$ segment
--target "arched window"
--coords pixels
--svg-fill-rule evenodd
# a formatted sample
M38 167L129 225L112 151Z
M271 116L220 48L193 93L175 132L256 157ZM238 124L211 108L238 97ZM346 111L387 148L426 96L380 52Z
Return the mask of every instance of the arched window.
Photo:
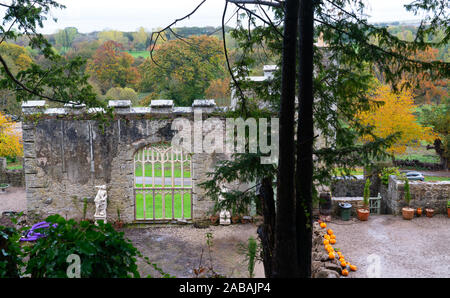
M134 185L135 207L135 219L138 221L167 221L179 219L192 219L192 178L191 155L185 152L175 149L167 144L161 143L144 147L136 152L134 158Z

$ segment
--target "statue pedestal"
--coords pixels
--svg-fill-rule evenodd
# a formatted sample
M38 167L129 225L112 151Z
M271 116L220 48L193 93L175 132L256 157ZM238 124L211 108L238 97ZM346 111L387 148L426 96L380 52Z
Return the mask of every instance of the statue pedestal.
M231 216L229 211L224 210L220 212L220 225L230 225L231 223L231 219L230 221Z
M106 216L98 216L94 215L95 226L96 225L98 225L97 221L102 220L103 220L103 221L106 225L107 221Z

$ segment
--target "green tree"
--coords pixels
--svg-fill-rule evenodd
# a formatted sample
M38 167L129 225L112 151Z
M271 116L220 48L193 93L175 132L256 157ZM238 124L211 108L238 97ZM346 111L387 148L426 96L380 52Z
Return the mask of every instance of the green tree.
M131 101L133 105L137 105L138 103L138 95L134 89L126 87L124 88L119 87L115 87L110 89L106 92L105 97L106 99L119 100L131 100Z
M16 75L11 69L10 65L4 55L0 55L0 88L14 91L18 102L39 98L59 103L73 102L78 103L84 103L89 107L102 107L107 108L103 103L97 100L96 96L88 82L88 76L84 74L83 69L85 62L82 58L67 59L57 54L42 34L36 32L43 27L43 21L47 19L50 9L66 8L55 1L49 0L19 0L21 1L2 2L3 23L0 27L1 44L7 40L12 42L26 36L32 49L39 52L47 63L32 63L28 69L19 71Z
M191 105L194 99L199 99L204 98L205 92L213 80L219 79L225 77L225 59L223 49L220 42L216 37L200 36L193 36L187 39L168 41L156 47L153 53L152 59L147 59L139 68L142 75L142 80L139 86L141 92L153 92L149 99L164 98L174 99L177 105Z
M362 14L355 14L350 7L359 7L359 12L365 11L363 1L328 0L322 2L300 1L299 17L295 17L295 7L297 0L288 0L282 2L227 0L225 8L229 2L235 4L238 10L237 14L244 17L232 34L237 40L244 55L240 56L230 70L239 98L239 112L243 117L262 116L262 111L250 103L254 98L246 96L245 88L249 86L240 80L248 74L252 60L248 58L255 45L259 45L264 41L268 48L281 56L280 71L265 89L272 92L262 92L264 88L254 89L254 93L267 101L272 100L274 111L280 111L280 157L278 166L271 169L259 164L255 155L243 154L228 162L220 163L204 186L212 198L226 197L219 205L227 205L226 201L239 200L250 195L251 189L244 193L233 190L223 194L219 185L226 183L260 181L262 195L253 194L255 199L262 199L264 223L258 230L262 245L265 270L268 277L311 277L312 219L312 201L316 196L315 185L330 183L333 167L345 168L347 174L353 166L370 164L374 159L386 157L386 148L395 141L396 135L391 135L381 138L376 136L369 142L361 144L357 139L362 135L371 133L372 127L352 122L354 114L369 110L370 90L373 81L372 70L377 66L387 82L397 89L403 74L428 72L432 76L449 76L448 62L414 60L411 56L418 50L422 50L429 46L425 38L425 34L431 34L443 26L448 26L448 18L441 11L446 1L417 1L405 7L412 12L430 11L434 12L426 17L425 23L430 24L419 29L413 42L404 41L389 33L385 27L379 27L369 24ZM249 3L273 6L275 18L270 19L247 7ZM294 26L299 26L297 58L292 47ZM274 207L272 182L278 171L276 211ZM297 108L299 122L292 111L297 93L299 103ZM438 46L447 43L449 38L448 34L434 45ZM312 44L320 37L325 47L320 48ZM296 141L293 131L293 125L297 126ZM285 28L275 25L283 23ZM293 88L292 81L297 83Z
M33 60L26 49L24 47L10 43L0 43L0 54L2 55L12 74L16 76L19 71L23 71L29 68L32 64ZM21 103L17 101L13 90L3 89L0 92L0 108L3 113L14 115L20 115L21 111Z
M419 111L419 121L424 125L432 127L433 131L437 137L434 141L434 143L432 146L428 145L426 149L434 149L440 157L441 161L441 165L445 168L450 168L450 97L444 98L444 102L438 105L427 105L423 106Z
M104 30L106 31L99 32L97 37L98 37L99 42L102 44L108 41L113 41L120 44L124 45L128 45L129 39L125 37L123 32L114 30Z
M55 35L55 40L57 45L61 46L61 51L62 53L66 53L72 45L73 42L75 38L78 34L78 32L77 28L73 27L68 27L66 28L58 31Z
M145 50L147 47L149 39L149 35L145 30L143 27L140 27L137 32L133 32L132 34L133 38L133 45L134 49L139 50Z

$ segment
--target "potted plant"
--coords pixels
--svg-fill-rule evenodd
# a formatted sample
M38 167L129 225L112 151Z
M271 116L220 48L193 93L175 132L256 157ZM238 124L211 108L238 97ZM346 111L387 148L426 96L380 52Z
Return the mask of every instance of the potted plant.
M426 214L426 216L431 218L432 216L433 218L434 213L434 209L430 208L426 208L425 210Z
M238 209L239 209L237 205L233 205L232 209L232 213L231 220L233 224L239 223L240 217Z
M411 220L414 216L414 209L410 207L411 196L410 191L409 182L407 178L405 180L405 184L404 188L405 192L405 198L404 198L407 204L407 207L403 207L402 209L402 213L403 219L407 220Z
M5 193L7 188L11 185L5 183L1 183L0 186L0 191L1 193Z
M213 225L217 225L219 222L220 216L218 214L214 214L210 216L210 220Z
M422 214L422 208L420 207L418 207L416 211L417 216L420 217Z
M369 208L370 187L371 184L370 179L366 179L366 182L364 187L363 200L363 208L358 208L357 211L357 216L359 220L363 221L367 221L370 213Z
M123 227L124 224L122 220L121 221L120 212L119 208L117 208L117 214L118 218L116 222L115 220L114 226L115 224L115 227L119 229Z

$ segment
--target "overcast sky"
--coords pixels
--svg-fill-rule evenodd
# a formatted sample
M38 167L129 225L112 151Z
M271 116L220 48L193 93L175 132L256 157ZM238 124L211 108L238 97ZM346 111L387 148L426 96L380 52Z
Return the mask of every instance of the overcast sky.
M67 8L63 10L52 10L51 16L59 18L57 24L51 20L46 22L42 33L53 33L60 29L67 27L77 27L79 31L85 33L93 31L100 31L106 29L112 29L124 31L134 31L141 26L149 30L160 27L164 27L176 19L185 15L197 6L202 0L82 0L60 0ZM415 19L413 14L407 12L402 5L412 2L412 0L367 0L368 6L367 12L371 17L369 21L374 22L401 21ZM220 26L224 3L224 0L207 0L205 4L188 20L182 22L177 26Z

